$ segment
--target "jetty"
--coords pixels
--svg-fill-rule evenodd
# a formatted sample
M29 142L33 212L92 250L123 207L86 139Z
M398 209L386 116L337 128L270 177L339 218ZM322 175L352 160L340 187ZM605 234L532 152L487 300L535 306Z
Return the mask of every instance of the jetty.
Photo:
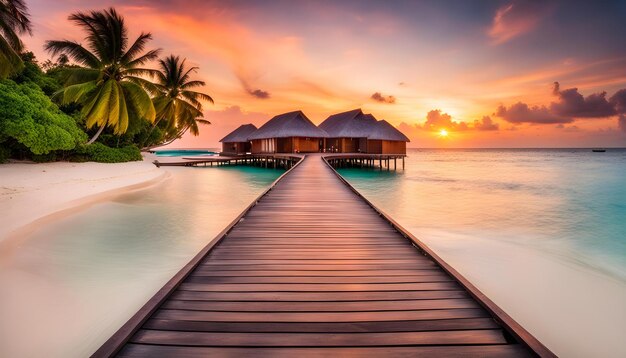
M153 161L153 164L158 167L167 166L204 167L208 166L237 165L249 165L270 168L276 168L289 169L304 157L304 154L275 153L265 154L247 154L231 155L221 153L215 155L184 157L163 157ZM405 169L405 160L406 154L377 154L355 153L328 153L323 155L328 163L337 168L353 167L364 168L379 168L379 170L391 170L393 165L393 170L397 170L399 165L401 165L401 169Z
M420 241L361 195L335 171L330 162L340 158L319 154L289 156L296 162L179 272L95 353L93 357L223 357L345 357L428 356L483 357L554 356L550 351L467 280Z

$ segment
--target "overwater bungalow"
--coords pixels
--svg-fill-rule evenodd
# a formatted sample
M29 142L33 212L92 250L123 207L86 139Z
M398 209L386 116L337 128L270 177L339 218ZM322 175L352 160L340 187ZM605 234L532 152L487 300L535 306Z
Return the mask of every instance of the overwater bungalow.
M367 152L367 138L372 128L376 125L377 121L371 114L364 114L361 109L353 110L332 115L318 126L329 134L326 140L325 151L327 152L350 153Z
M250 142L248 139L251 134L257 130L256 126L252 124L245 124L240 126L220 140L222 144L222 153L227 154L243 154L251 152L252 147Z
M323 146L327 133L311 122L302 111L296 111L278 115L274 117L250 135L247 139L251 141L251 152L254 154L267 153L293 153L320 152Z
M326 152L353 153L388 154L406 154L406 142L410 141L405 135L386 121L377 121L373 115L363 113L361 109L357 109L340 113L329 116L319 127L328 133L325 148Z
M367 139L367 153L376 154L406 154L406 143L411 141L405 135L392 125L385 120L380 120L372 127Z

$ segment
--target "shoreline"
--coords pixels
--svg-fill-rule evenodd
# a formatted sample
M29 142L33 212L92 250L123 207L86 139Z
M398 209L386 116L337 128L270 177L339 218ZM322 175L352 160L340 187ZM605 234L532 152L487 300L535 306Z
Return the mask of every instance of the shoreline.
M154 159L153 155L143 153L143 161L120 163L97 163L93 162L79 163L64 162L42 163L12 163L0 165L0 249L4 250L9 246L14 246L36 229L54 220L80 211L90 206L127 192L144 189L161 182L170 176L169 171L157 168L150 162Z

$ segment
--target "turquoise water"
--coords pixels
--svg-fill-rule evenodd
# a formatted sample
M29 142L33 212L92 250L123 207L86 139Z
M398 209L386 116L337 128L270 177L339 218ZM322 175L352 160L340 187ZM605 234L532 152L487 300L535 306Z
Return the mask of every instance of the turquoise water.
M340 173L364 195L428 245L551 349L560 356L577 357L601 356L608 357L626 357L623 335L626 330L626 149L610 149L604 153L570 149L566 150L409 150L405 171L386 171L355 169L339 169Z
M390 172L373 170L339 169L340 173L365 195L402 223L415 228L425 228L454 233L476 235L494 240L504 240L526 245L538 245L564 257L575 260L626 280L626 150L614 149L604 153L594 153L587 149L568 150L409 150L405 171Z
M170 168L171 177L153 187L117 196L113 200L96 204L85 210L42 227L12 250L0 255L0 357L87 357L125 322L162 286L284 171L251 167L232 166L216 168Z
M205 150L183 149L162 149L160 150L156 150L154 151L157 156L168 157L196 156L217 155L217 150Z
M569 357L626 357L623 334L626 330L626 150L593 153L588 150L409 150L405 171L394 172L341 168L340 172L366 196L432 248L557 354ZM230 166L207 168L169 168L171 177L151 188L124 194L42 227L9 252L2 252L0 263L0 357L87 357L133 315L153 294L283 172L255 167Z

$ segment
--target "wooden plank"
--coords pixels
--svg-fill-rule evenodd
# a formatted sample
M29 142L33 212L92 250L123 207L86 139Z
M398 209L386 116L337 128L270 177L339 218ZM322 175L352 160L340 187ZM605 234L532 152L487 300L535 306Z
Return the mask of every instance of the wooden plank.
M417 310L411 311L350 312L273 312L269 313L261 312L219 312L193 311L166 309L159 309L152 317L156 319L203 321L240 322L349 322L382 321L425 320L469 318L480 318L489 317L488 313L482 309Z
M214 332L280 332L295 333L299 332L310 333L347 333L370 332L410 332L429 331L493 329L500 327L493 319L489 318L467 318L461 319L427 320L384 321L370 322L248 322L227 322L195 321L152 319L146 322L143 328L158 330L181 331Z
M261 260L266 261L274 260L278 261L291 260L309 260L322 261L333 260L341 260L345 261L350 260L376 260L378 263L380 259L388 258L398 260L407 259L409 263L414 260L414 256L410 254L388 255L386 257L383 255L378 255L354 253L329 253L324 254L318 253L291 253L259 254L242 254L214 253L210 256L212 260L253 260L257 261ZM323 254L324 259L319 258Z
M274 292L278 291L291 292L339 292L354 291L358 292L377 291L411 291L434 290L454 290L459 288L458 283L454 282L405 283L395 284L396 283L384 284L322 284L261 284L217 284L195 283L193 281L200 278L195 277L187 280L179 286L179 290L217 292Z
M191 300L230 301L337 301L349 301L390 300L438 299L457 298L467 297L467 293L459 288L458 290L440 291L393 291L371 292L348 291L342 292L218 292L196 291L184 291L178 290L171 295L172 299Z
M378 346L419 345L448 345L471 344L504 344L506 341L500 330L476 330L408 332L374 333L336 333L330 334L308 333L234 333L212 332L189 332L150 330L141 329L129 340L134 343L172 345L229 347L299 347L303 346L312 347L344 347L359 346L363 347Z
M216 264L211 260L203 262L198 267L208 270L267 270L290 271L312 270L316 271L323 270L329 271L348 270L356 271L369 270L416 270L437 268L432 263L394 264L343 264L333 265L320 263L314 264L301 264L297 263L287 264L225 264Z
M322 258L316 259L250 259L236 260L238 259L229 260L213 259L211 258L208 264L217 265L241 265L254 264L258 265L263 264L269 265L292 264L325 265L358 265L367 264L372 265L377 264L400 265L411 265L434 266L432 262L426 261L416 261L412 259L378 259L374 258L370 259L350 259L342 260L340 259L330 260Z
M334 312L375 311L393 311L435 309L448 309L481 308L474 300L464 299L413 300L395 301L372 301L318 302L288 302L282 301L266 302L222 302L177 300L171 299L164 303L161 307L167 309L214 311L249 312Z
M311 283L344 284L373 283L415 283L438 282L452 282L453 280L449 276L439 273L431 275L401 276L363 276L333 277L323 276L319 277L311 276L274 276L270 277L262 276L249 276L245 277L239 276L223 276L205 275L201 272L195 271L186 282L197 283L247 283L251 284L258 283Z
M126 358L148 357L175 358L183 357L190 358L220 357L233 358L254 358L258 357L289 358L297 357L302 358L323 358L332 357L353 358L358 357L369 358L392 357L438 357L461 358L532 357L526 348L518 344L505 345L469 346L428 346L406 347L379 347L357 348L244 348L221 347L219 348L209 347L167 346L156 345L128 344L119 356Z
M214 253L242 254L246 255L255 254L280 253L292 253L311 254L329 253L333 254L344 253L364 253L377 255L400 254L407 254L407 246L399 246L394 248L376 247L366 249L351 247L336 248L324 247L320 248L302 247L290 247L286 248L278 246L274 246L259 248L251 247L247 245L243 247L233 247L222 245L214 249ZM412 253L413 257L416 253Z
M416 276L425 276L441 274L440 270L435 268L404 270L311 270L230 270L210 269L203 267L199 267L191 274L195 276L222 277L296 277L300 276L307 277L373 277Z

